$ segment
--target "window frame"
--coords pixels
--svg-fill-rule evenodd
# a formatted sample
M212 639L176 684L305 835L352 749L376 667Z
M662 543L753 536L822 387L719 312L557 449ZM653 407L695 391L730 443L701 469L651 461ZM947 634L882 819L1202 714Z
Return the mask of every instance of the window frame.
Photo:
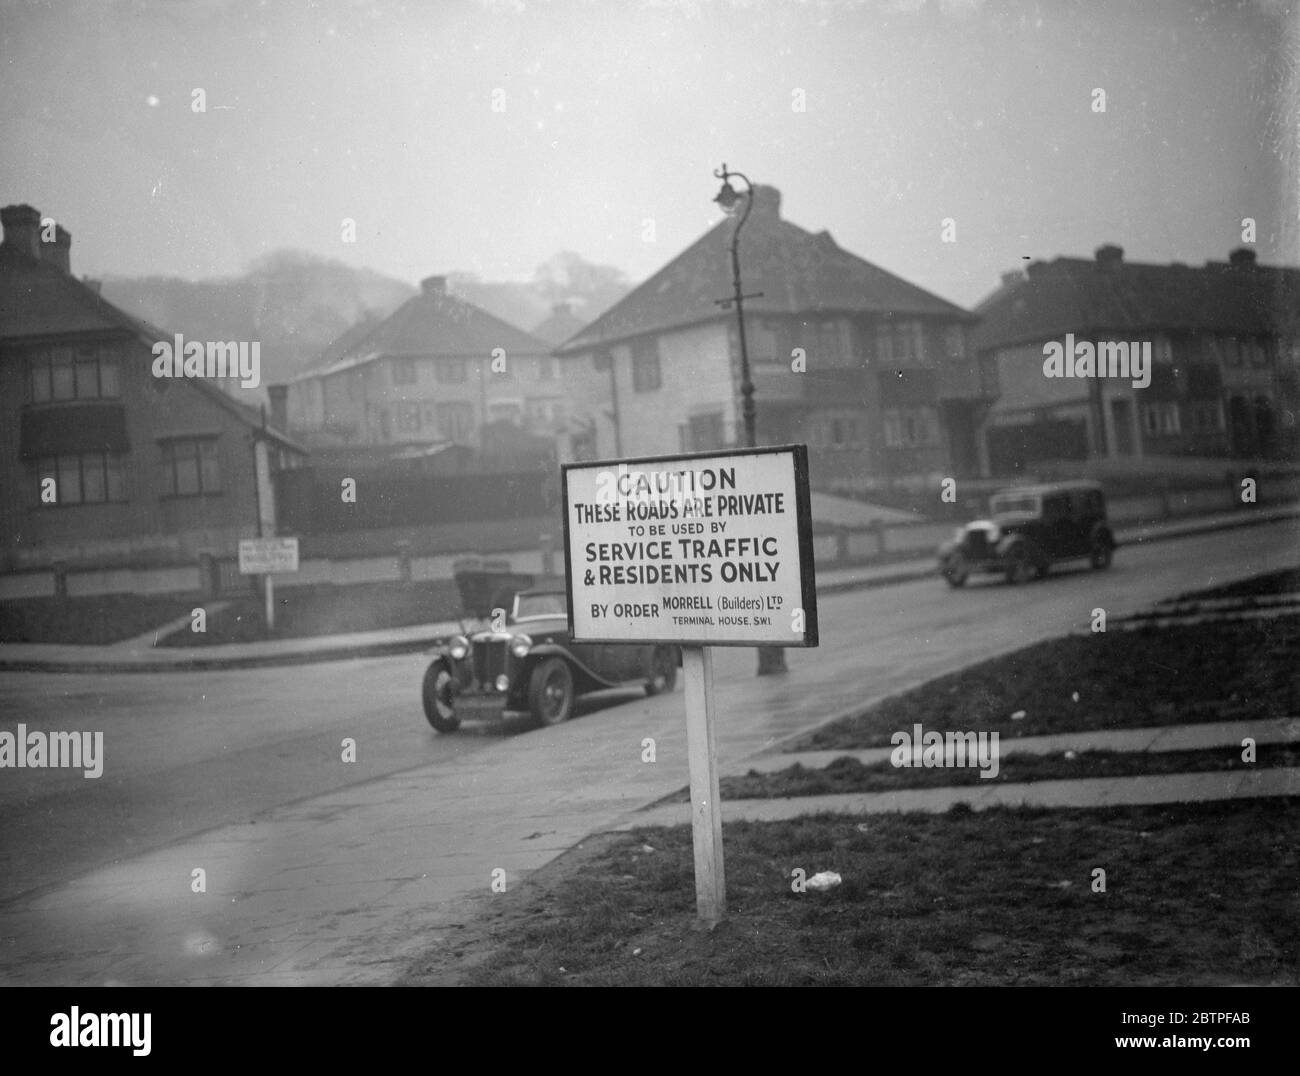
M31 466L35 481L35 502L38 508L77 507L127 503L124 455L105 452L61 453L56 455L39 457L32 461ZM68 485L60 477L60 464L62 460L75 461L77 498L73 500L63 496ZM56 499L53 503L45 502L41 496L42 481L47 477L55 478ZM92 499L87 497L87 474L98 473L100 496Z
M160 438L157 443L160 453L158 468L160 492L160 499L187 499L224 495L224 478L221 471L218 445L219 435ZM191 491L181 491L179 466L193 464L195 489ZM179 446L193 447L193 454L183 458L176 453Z
M633 341L631 352L632 382L634 392L639 393L658 391L663 387L662 364L657 337Z

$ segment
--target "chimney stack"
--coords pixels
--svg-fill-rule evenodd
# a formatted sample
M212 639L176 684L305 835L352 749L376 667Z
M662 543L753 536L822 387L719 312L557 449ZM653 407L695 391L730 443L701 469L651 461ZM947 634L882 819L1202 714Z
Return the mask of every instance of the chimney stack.
M1117 269L1121 266L1123 257L1123 248L1115 245L1106 244L1096 249L1095 257L1098 267L1107 270Z
M6 206L0 209L0 223L3 227L3 243L34 259L40 259L40 213L28 204Z
M1017 269L1001 273L1001 281L1003 286L1011 286L1017 284L1026 278L1023 270Z
M0 223L3 227L5 245L18 249L28 257L54 265L65 273L70 273L70 253L71 235L62 226L52 221L53 237L49 242L44 239L46 229L42 224L41 214L34 208L26 204L7 206L0 210Z
M1244 270L1254 269L1256 265L1256 251L1248 248L1238 248L1229 253L1229 263L1234 268Z
M753 212L759 214L776 218L780 218L781 192L777 187L756 184L753 188Z
M444 275L432 275L421 280L421 288L424 295L431 296L440 296L446 294L446 287L447 277Z

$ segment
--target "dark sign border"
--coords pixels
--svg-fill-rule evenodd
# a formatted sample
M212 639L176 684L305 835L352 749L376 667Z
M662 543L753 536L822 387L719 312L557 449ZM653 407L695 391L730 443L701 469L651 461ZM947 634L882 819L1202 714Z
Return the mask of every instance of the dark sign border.
M819 645L817 604L807 448L803 443L717 451L565 463L561 465L566 603L570 638L573 642L636 645L656 644L694 646L705 646L814 648ZM608 639L595 637L577 638L574 625L573 580L568 489L568 472L572 469L614 468L653 463L659 464L775 454L793 454L799 563L800 568L802 606L805 616L805 630L801 639L792 641L728 641L669 638Z

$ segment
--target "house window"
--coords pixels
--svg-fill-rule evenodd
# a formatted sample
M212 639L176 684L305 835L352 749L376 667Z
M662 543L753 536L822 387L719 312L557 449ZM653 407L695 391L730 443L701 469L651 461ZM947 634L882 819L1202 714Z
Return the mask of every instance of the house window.
M470 440L474 429L474 416L473 405L468 402L457 401L437 404L437 418L439 433L444 439L459 443L464 443Z
M59 346L32 352L28 358L28 401L34 403L80 399L116 398L120 396L118 357L115 349L90 346L69 347Z
M47 457L37 460L35 465L37 503L42 506L125 502L125 491L121 456L101 453ZM46 479L54 480L55 500L51 503L44 498Z
M885 411L883 417L885 441L888 447L895 448L926 447L939 444L941 440L937 412L932 408L922 408Z
M688 435L689 441L686 451L705 451L722 448L724 444L724 427L723 412L718 411L700 415L690 416L688 422Z
M552 356L544 356L537 359L538 367L538 376L539 380L554 380L558 377L557 360Z
M1252 366L1268 366L1268 355L1264 340L1258 337L1250 337L1247 341L1246 350L1249 356L1249 361Z
M1223 429L1223 418L1221 406L1218 402L1191 404L1190 413L1190 423L1193 431L1197 433L1209 433L1218 432Z
M965 356L965 346L963 326L959 323L949 325L944 328L944 343L945 357L951 361L961 361Z
M415 361L409 358L402 358L394 361L392 369L392 379L394 384L416 384L417 377Z
M1242 341L1239 337L1226 336L1221 340L1226 363L1230 366L1239 366L1242 362Z
M635 391L642 392L657 390L662 386L662 373L656 338L641 340L633 344L632 357L633 386Z
M892 351L892 362L900 364L917 360L915 344L915 334L914 323L910 321L894 321L892 325L891 341Z
M517 426L521 425L521 405L515 401L489 404L488 413L490 422L505 422Z
M887 447L894 448L900 448L904 446L902 418L899 412L893 410L884 412L883 419L884 436Z
M397 405L395 422L397 431L408 433L418 433L421 427L421 405L417 402L402 402Z
M820 356L828 367L835 367L844 366L850 357L843 349L839 323L830 319L820 324L818 332Z
M1155 339L1152 347L1153 357L1155 362L1167 364L1173 362L1173 356L1171 343L1168 337L1160 336Z
M441 383L463 383L467 381L467 365L464 359L447 359L439 362L436 366L436 379Z
M169 440L161 443L160 488L162 496L179 497L208 495L221 492L222 486L215 438Z
M1180 432L1180 425L1178 405L1172 402L1162 402L1145 405L1143 409L1143 428L1148 435L1158 436L1176 434Z

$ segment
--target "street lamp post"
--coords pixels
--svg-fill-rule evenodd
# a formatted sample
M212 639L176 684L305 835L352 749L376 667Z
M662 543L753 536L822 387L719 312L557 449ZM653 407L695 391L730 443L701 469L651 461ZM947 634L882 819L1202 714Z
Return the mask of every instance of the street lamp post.
M714 176L722 180L722 186L714 200L728 216L734 215L739 202L743 199L744 208L732 234L730 249L733 277L733 294L729 299L717 300L724 307L734 304L736 310L741 369L742 416L746 447L757 447L754 387L748 355L743 303L745 299L761 297L761 292L746 296L742 290L739 254L739 239L740 233L752 209L753 186L750 180L740 172L728 170L724 162L721 168L713 172ZM769 675L787 671L783 647L758 647L758 675ZM729 184L733 176L743 181L746 189L740 194Z

